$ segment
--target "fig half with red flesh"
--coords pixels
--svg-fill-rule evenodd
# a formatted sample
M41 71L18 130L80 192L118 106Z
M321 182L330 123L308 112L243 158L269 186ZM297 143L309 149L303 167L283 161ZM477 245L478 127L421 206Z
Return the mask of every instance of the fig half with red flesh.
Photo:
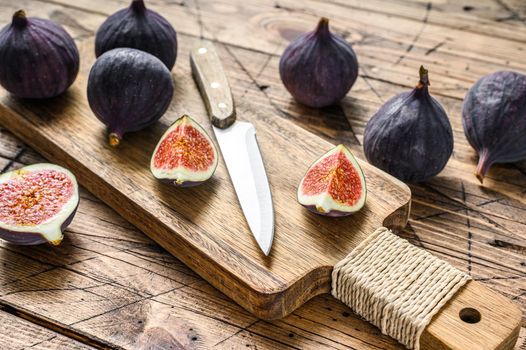
M78 184L73 174L68 170L56 165L43 163L28 166L0 175L0 238L15 244L24 245L34 245L48 242L54 245L59 245L63 238L63 231L71 222L77 209L79 202Z
M350 151L345 146L340 144L325 154L314 163L309 169L301 181L298 190L298 202L315 213L328 216L345 216L358 211L364 206L366 199L366 185L363 173L358 163Z
M218 153L214 144L204 129L195 121L187 115L183 115L172 124L164 134L156 147L151 160L151 172L156 178L174 185L184 187L196 186L209 179L215 171L218 163Z

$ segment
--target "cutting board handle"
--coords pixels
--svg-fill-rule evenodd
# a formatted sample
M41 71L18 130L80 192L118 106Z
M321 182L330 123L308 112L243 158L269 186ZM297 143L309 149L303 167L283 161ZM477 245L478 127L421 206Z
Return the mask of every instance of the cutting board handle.
M198 85L199 89L206 104L212 124L218 128L225 129L234 123L236 119L235 109L229 84L218 55L214 46L211 42L202 41L193 47L190 53L190 62L194 78Z
M496 349L511 350L518 338L522 315L520 309L508 299L492 291L480 283L471 280L469 276L427 252L410 244L382 226L368 237L341 261L336 264L332 276L332 294L350 307L355 312L380 328L383 333L391 336L412 349L448 349L455 350Z
M479 349L512 350L518 338L521 325L522 313L518 306L502 295L493 291L479 282L471 280L466 283L448 302L431 321L424 331L420 339L421 349L425 350L429 349L450 349L454 350Z

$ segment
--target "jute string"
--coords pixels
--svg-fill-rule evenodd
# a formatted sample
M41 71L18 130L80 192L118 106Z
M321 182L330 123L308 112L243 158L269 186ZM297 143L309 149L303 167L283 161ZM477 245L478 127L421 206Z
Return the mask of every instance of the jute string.
M335 265L332 275L332 294L347 305L355 312L379 328L383 334L391 336L410 349L419 349L419 340L422 333L433 317L440 309L471 277L423 250L398 237L386 228L381 227L358 246L345 258Z

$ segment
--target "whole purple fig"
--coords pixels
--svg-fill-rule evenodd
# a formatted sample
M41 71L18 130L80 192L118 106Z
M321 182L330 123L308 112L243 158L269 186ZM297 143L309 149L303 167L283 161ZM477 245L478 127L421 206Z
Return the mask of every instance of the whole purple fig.
M105 52L115 48L125 47L138 49L149 53L160 59L170 71L175 64L177 53L177 36L175 30L167 20L156 12L146 8L143 0L133 0L129 7L118 11L106 19L102 24L96 33L95 46L95 51L97 58Z
M305 105L318 108L332 105L337 103L344 98L358 77L358 64L356 55L350 44L340 37L330 32L327 18L321 18L316 30L302 35L293 41L285 50L280 60L279 69L281 79L286 88L297 101Z
M438 174L445 166L452 153L453 147L452 129L447 114L439 103L429 93L428 89L429 83L427 69L420 67L420 81L412 91L402 93L393 97L385 103L367 123L364 135L364 149L367 160L372 164L405 182L419 182L424 181Z
M50 98L61 94L75 81L79 68L79 52L71 36L60 26L49 20L31 17L28 18L22 9L13 14L12 22L4 27L0 32L0 84L8 91L17 97L26 98Z
M97 59L90 72L88 80L87 95L89 104L96 117L107 125L109 133L109 145L118 146L124 134L128 132L138 131L150 125L159 119L165 112L170 104L173 93L173 86L170 72L158 58L146 52L129 48L116 48L105 53Z
M479 155L479 161L475 174L481 183L492 164L513 162L526 159L526 75L508 71L500 71L483 77L472 86L464 99L462 113L462 121L466 138Z

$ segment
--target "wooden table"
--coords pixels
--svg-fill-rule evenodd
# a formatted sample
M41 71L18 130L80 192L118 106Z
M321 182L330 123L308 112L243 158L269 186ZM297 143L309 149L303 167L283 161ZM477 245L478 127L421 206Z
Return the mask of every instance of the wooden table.
M461 101L467 89L482 75L501 69L511 69L526 73L526 5L520 0L422 2L418 0L316 0L304 1L282 0L149 0L146 4L169 18L181 37L214 39L226 47L230 57L239 67L233 88L235 97L257 105L272 105L277 117L289 119L334 143L344 142L360 157L364 126L368 119L385 100L415 84L419 65L423 64L430 70L431 92L446 108L454 130L455 152L445 170L432 181L412 186L413 205L410 223L402 235L517 302L526 311L526 162L494 167L482 187L473 174L477 158L464 137L460 120ZM3 325L0 335L0 348L71 349L114 348L144 349L213 348L309 348L398 349L399 345L353 314L349 309L329 295L317 297L286 318L271 322L256 319L216 290L86 191L82 191L80 208L61 246L18 247L0 243L0 319ZM360 63L360 77L349 95L340 106L319 111L297 105L284 90L278 75L279 56L289 41L300 33L312 29L321 15L330 18L332 29L354 44ZM78 40L92 40L96 29L109 14L127 5L128 0L21 0L16 2L0 0L1 23L8 23L12 12L23 7L30 16L50 18L62 24ZM0 131L0 170L5 171L44 160L5 130ZM523 328L516 349L526 349L526 328Z

